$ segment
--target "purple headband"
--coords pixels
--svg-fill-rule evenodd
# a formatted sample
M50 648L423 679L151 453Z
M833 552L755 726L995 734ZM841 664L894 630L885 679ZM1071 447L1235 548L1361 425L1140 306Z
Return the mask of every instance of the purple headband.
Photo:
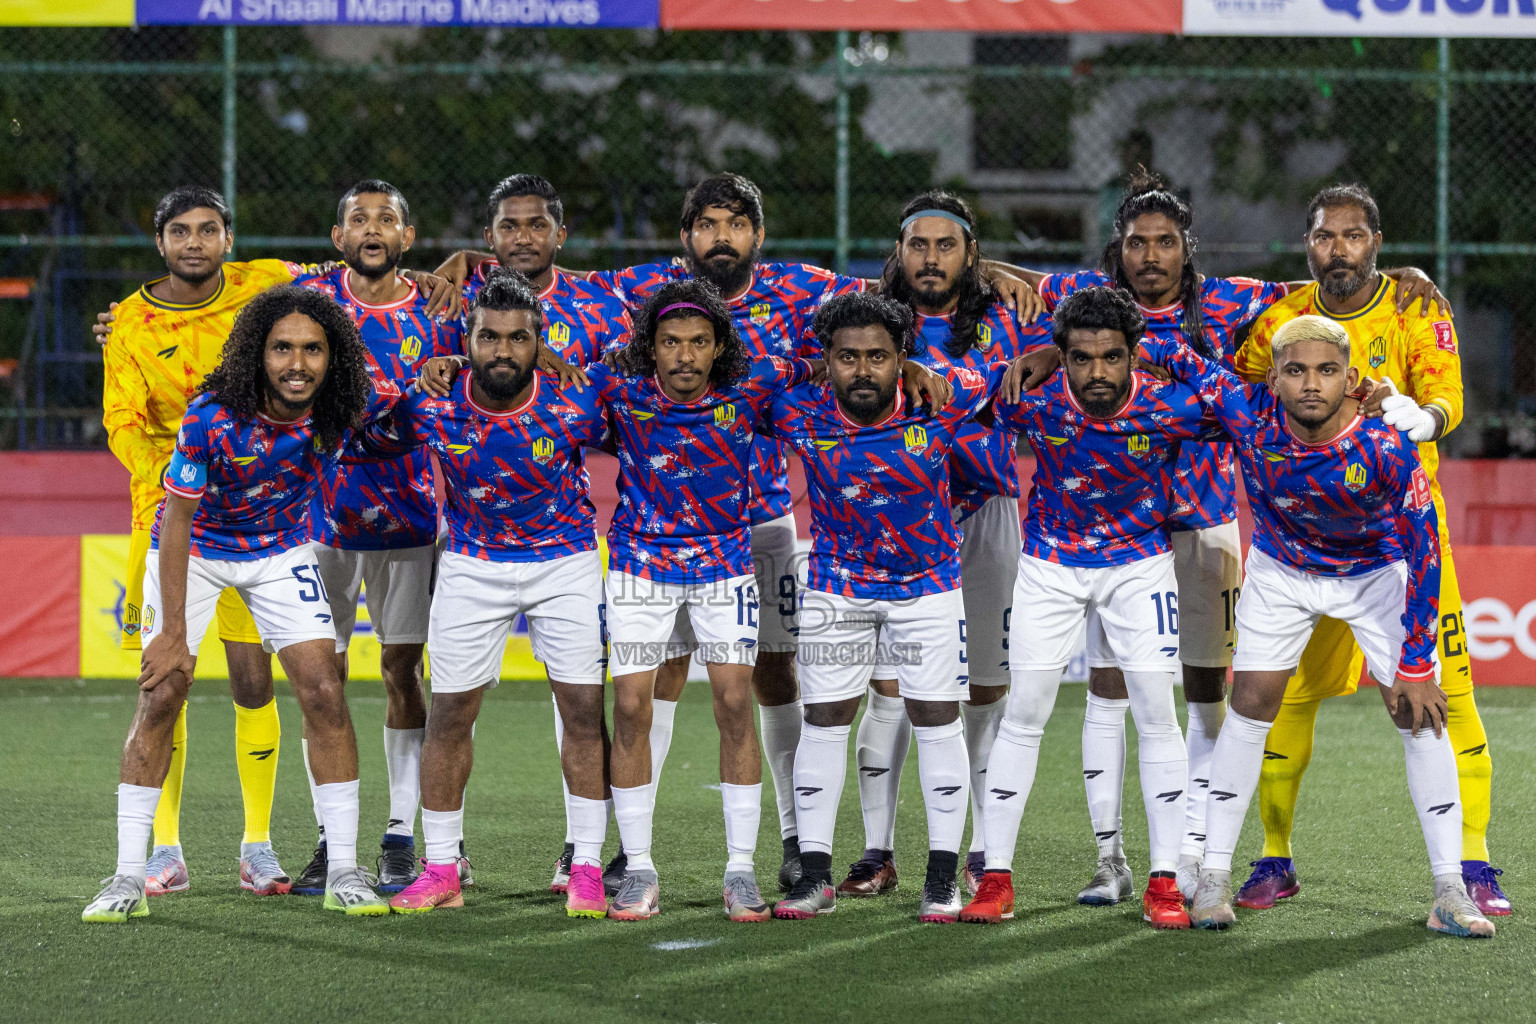
M703 307L693 303L687 302L680 302L663 307L656 315L655 319L659 321L663 317L674 310L687 309L697 310L699 314L707 318L711 318L711 314Z

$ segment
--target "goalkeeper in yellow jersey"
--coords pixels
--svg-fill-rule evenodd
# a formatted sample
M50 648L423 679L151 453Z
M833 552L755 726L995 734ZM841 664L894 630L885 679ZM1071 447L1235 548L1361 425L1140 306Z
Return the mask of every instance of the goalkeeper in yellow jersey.
M104 421L112 451L131 473L132 527L120 643L125 650L140 650L140 608L150 532L164 493L162 482L188 402L218 361L236 315L248 300L273 285L289 283L306 268L278 260L225 263L232 241L230 211L219 193L201 187L180 187L163 197L154 214L156 240L169 274L148 283L116 307L116 322L105 345ZM236 756L245 810L245 827L240 856L241 888L260 894L287 893L291 883L270 847L269 828L279 751L280 729L270 661L248 610L233 589L223 592L216 612L220 638L224 641L236 716ZM186 706L175 724L172 759L154 821L154 847L147 869L147 894L154 896L187 890L190 879L179 841L179 818L187 739Z
M1461 370L1455 329L1449 317L1422 317L1396 309L1395 282L1376 271L1376 258L1382 241L1377 204L1363 185L1341 185L1324 189L1310 203L1306 238L1308 262L1315 283L1275 303L1255 323L1236 360L1237 370L1251 381L1263 380L1271 365L1271 339L1280 326L1300 315L1319 314L1339 322L1349 333L1352 365L1373 378L1390 378L1422 407L1421 420L1410 431L1429 479L1438 517L1442 565L1437 659L1448 706L1447 728L1456 757L1463 817L1462 870L1468 892L1484 916L1508 915L1511 907L1489 862L1486 834L1490 816L1492 770L1487 737L1475 705L1463 613L1437 470L1436 440L1459 425L1463 410ZM1265 840L1262 856L1234 902L1261 910L1300 891L1289 842L1300 782L1311 756L1316 713L1323 698L1355 692L1364 658L1345 624L1324 617L1310 640L1266 741L1259 793Z

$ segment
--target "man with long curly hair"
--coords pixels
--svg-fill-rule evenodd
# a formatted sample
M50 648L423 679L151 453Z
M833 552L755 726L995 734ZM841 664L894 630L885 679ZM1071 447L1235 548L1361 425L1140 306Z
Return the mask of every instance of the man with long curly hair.
M356 742L334 659L334 628L310 539L309 505L322 477L334 473L350 431L361 425L375 394L391 399L399 393L388 381L370 382L366 351L352 320L336 302L313 290L281 285L252 299L236 320L219 366L208 375L181 424L174 455L165 473L166 495L154 525L152 553L146 571L140 696L122 756L118 797L118 862L114 874L81 916L83 920L119 922L146 915L146 846L170 758L174 725L193 679L197 650L223 590L232 586L250 609L264 640L276 650L299 700L330 846L324 907L354 915L387 914L390 909L355 862L359 799Z

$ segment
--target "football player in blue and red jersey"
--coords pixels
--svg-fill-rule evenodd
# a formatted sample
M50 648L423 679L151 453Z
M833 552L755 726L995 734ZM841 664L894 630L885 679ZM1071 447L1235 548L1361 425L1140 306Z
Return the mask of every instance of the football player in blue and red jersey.
M361 425L374 395L391 400L399 395L387 379L370 383L367 352L352 320L334 301L311 290L281 285L250 300L235 322L219 366L209 374L187 411L165 479L166 495L155 524L154 547L146 572L143 629L145 640L139 702L122 757L118 805L118 863L114 875L81 915L85 921L120 921L147 915L145 852L170 755L174 725L193 678L197 651L224 588L235 587L292 681L303 713L309 763L330 848L324 907L354 915L388 914L388 908L355 861L359 806L356 743L334 656L334 630L310 536L310 504L323 479L335 472L349 432Z
M387 702L383 740L391 801L378 861L381 892L397 892L417 876L414 835L419 795L419 768L426 713L420 678L436 552L437 508L429 455L420 449L397 459L345 466L322 486L311 515L316 550L336 627L336 654L343 681L347 676L347 652L364 586L372 629L381 645L380 666ZM354 184L339 200L332 240L346 264L324 273L301 277L294 283L329 294L353 316L378 372L404 389L431 358L459 355L462 348L460 322L428 315L428 297L398 270L401 259L416 238L406 198L388 182L371 179ZM324 885L324 833L313 860L294 884L293 892L313 895Z
M1240 541L1237 523L1237 472L1230 443L1185 441L1171 479L1169 522L1178 588L1183 689L1189 712L1187 739L1189 774L1177 875L1186 898L1192 891L1203 849L1210 757L1225 714L1225 683L1236 631L1233 611L1241 586ZM1104 249L1099 270L1038 276L1036 287L1050 310L1076 289L1109 285L1130 291L1147 325L1141 354L1155 363L1179 341L1233 369L1238 338L1264 311L1301 283L1270 283L1242 277L1214 278L1198 273L1192 209L1162 178L1140 169L1132 174L1115 216L1114 234ZM1100 854L1094 876L1077 898L1090 906L1114 904L1132 893L1132 877L1124 858L1121 824L1127 694L1121 673L1106 646L1102 626L1094 619L1087 630L1090 683L1083 732L1083 767L1091 820ZM1438 296L1428 278L1410 267L1389 272L1404 281L1403 305Z
M420 877L390 901L399 913L463 905L457 864L463 835L463 792L472 765L473 729L486 688L498 685L503 648L519 615L527 615L535 656L545 664L565 732L562 752L567 814L575 844L567 895L567 913L574 917L604 917L606 910L599 858L606 831L603 701L602 569L598 559L583 447L600 446L608 436L606 413L595 389L560 388L558 379L537 369L543 312L540 300L522 274L497 268L468 307L469 367L444 398L413 388L363 436L370 449L385 454L430 449L437 454L445 478L447 537L435 588L430 627L432 705L422 757L422 789L426 866Z
M973 892L983 869L981 809L985 766L999 720L1008 679L1008 627L1021 538L1018 501L1022 491L1015 456L1017 436L1005 430L968 421L960 429L950 456L951 505L961 536L962 594L966 609L966 655L970 678L969 698L960 704L971 771L972 836L966 863L966 887ZM886 260L880 291L914 310L917 345L915 360L934 367L961 366L980 371L996 361L1012 362L1031 347L1050 344L1049 321L1022 325L997 293L977 243L975 215L963 199L943 191L929 191L912 198L902 210L896 246ZM911 727L894 680L875 679L856 736L857 777L865 830L865 851L836 889L840 896L868 896L893 889L898 884L893 854L893 828L902 768L911 743Z
M1096 612L1124 674L1139 738L1140 774L1150 833L1151 875L1143 900L1144 917L1156 928L1190 927L1175 877L1187 763L1172 696L1179 646L1174 558L1165 523L1169 508L1167 478L1177 457L1179 442L1214 433L1214 425L1191 388L1158 380L1132 366L1146 324L1126 292L1097 286L1071 294L1056 310L1052 332L1065 366L1037 394L994 404L996 422L1025 434L1038 459L1025 522L1013 605L1015 622L1028 631L1029 643L1011 649L1011 694L988 762L984 813L986 873L962 920L991 923L1012 916L1011 868L1020 820L1035 776L1042 737L1065 667L1085 631L1087 618Z
M813 538L801 608L798 666L806 715L795 760L794 788L803 874L773 911L781 919L811 918L834 909L836 896L830 872L836 814L844 783L850 727L871 676L893 669L916 739L931 849L918 914L920 921L954 921L961 905L956 872L970 784L958 704L969 694L958 537L951 509L949 459L961 426L989 402L994 375L946 364L942 373L953 385L954 399L932 415L908 402L898 383L917 347L911 308L886 297L854 293L833 298L818 311L814 327L826 359L828 381L791 388L773 401L766 428L793 448L805 464L811 502Z
M1349 624L1404 742L1409 790L1426 840L1435 887L1429 929L1461 937L1492 937L1494 928L1469 897L1461 871L1462 813L1454 750L1444 730L1448 702L1438 683L1436 652L1441 564L1435 506L1412 434L1395 426L1413 422L1420 412L1416 402L1399 394L1382 400L1383 422L1369 422L1351 393L1359 382L1346 329L1331 319L1307 314L1285 323L1271 339L1273 359L1266 384L1251 384L1184 347L1169 363L1176 377L1189 381L1235 444L1254 511L1255 530L1236 616L1239 623L1231 710L1216 744L1210 779L1212 800L1204 863L1190 913L1199 927L1219 929L1234 923L1230 877L1232 855L1261 770L1267 734L1312 631L1324 615Z

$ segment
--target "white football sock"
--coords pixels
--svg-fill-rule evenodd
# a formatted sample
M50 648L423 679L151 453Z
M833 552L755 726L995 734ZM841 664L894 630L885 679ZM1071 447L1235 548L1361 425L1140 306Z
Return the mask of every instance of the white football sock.
M1082 736L1082 755L1083 775L1088 807L1100 858L1110 857L1123 859L1122 798L1126 752L1125 743L1125 715L1130 706L1130 700L1104 698L1090 692L1087 696Z
M1183 735L1178 725L1174 698L1175 676L1173 672L1123 672L1132 707L1132 717L1138 733L1138 761L1144 804L1148 818L1151 872L1176 871L1185 803L1185 789L1188 778L1188 764Z
M1063 669L1044 671L1014 670L1005 712L989 759L983 819L987 870L1011 870L1022 816L1036 774L1044 726L1054 705Z
M155 813L162 791L160 787L144 787L121 783L118 788L117 830L118 846L117 864L115 874L135 877L142 882L147 878L147 849L152 832Z
M357 843L360 797L360 783L355 779L350 781L318 785L316 791L322 814L327 842L329 875L334 876L340 871L357 867Z
M651 804L653 811L662 770L672 742L677 702L653 699L652 704L653 719L649 734L652 767L651 772Z
M985 840L982 799L985 792L987 763L1005 707L1005 698L989 704L977 705L966 702L960 703L960 713L964 726L964 735L968 759L972 830L969 850L973 853L984 850Z
M856 734L856 755L857 779L865 837L865 849L893 850L895 820L902 770L912 742L912 730L902 697L884 697L870 688L868 702Z
M1226 714L1225 701L1208 702L1187 702L1188 722L1186 741L1188 764L1184 833L1181 842L1180 855L1199 858L1203 855L1206 829L1206 811L1209 789L1209 772L1216 741Z
M425 728L407 729L392 729L387 726L382 730L390 797L389 820L384 834L413 838L417 811L420 799L420 760Z
M794 764L803 718L803 705L798 699L788 704L773 706L759 706L762 749L768 765L776 799L781 838L787 838L797 834L794 810L793 776Z
M321 810L317 783L310 766L308 738L301 738L301 746L304 764L312 800L312 809L315 819L321 844L325 842L325 833L324 822Z
M962 840L969 797L970 768L962 725L958 717L946 725L913 728L918 748L918 766L928 826L929 849L958 853Z
M571 802L572 796L561 768L561 784L566 814L566 829L563 843L568 844L574 843L574 831L571 819ZM557 755L563 754L563 736L564 732L563 721L556 697L551 692L551 701L554 708L554 727L557 751Z
M1409 791L1417 812L1428 850L1432 874L1437 877L1449 874L1460 875L1463 816L1454 751L1447 734L1436 737L1431 727L1423 726L1416 738L1410 729L1399 729L1404 745Z
M456 864L461 843L463 839L463 808L452 811L435 811L422 807L421 813L426 859L428 864L445 865Z
M601 853L606 837L610 801L588 799L573 795L568 799L567 806L568 829L573 837L574 854L572 863L596 866L601 866Z
M761 820L761 784L741 785L722 783L721 787L728 856L726 873L741 872L752 873L754 866L754 857Z
M824 727L805 723L802 729L795 762L794 787L800 850L831 854L838 805L846 778L847 750L850 725Z
M1217 740L1211 763L1205 851L1203 866L1204 871L1231 871L1231 862L1249 804L1258 785L1263 762L1264 745L1272 723L1249 719L1233 711L1227 715Z
M655 871L650 852L652 838L653 808L653 785L644 785L630 788L613 787L611 791L622 849L627 857L629 871Z

